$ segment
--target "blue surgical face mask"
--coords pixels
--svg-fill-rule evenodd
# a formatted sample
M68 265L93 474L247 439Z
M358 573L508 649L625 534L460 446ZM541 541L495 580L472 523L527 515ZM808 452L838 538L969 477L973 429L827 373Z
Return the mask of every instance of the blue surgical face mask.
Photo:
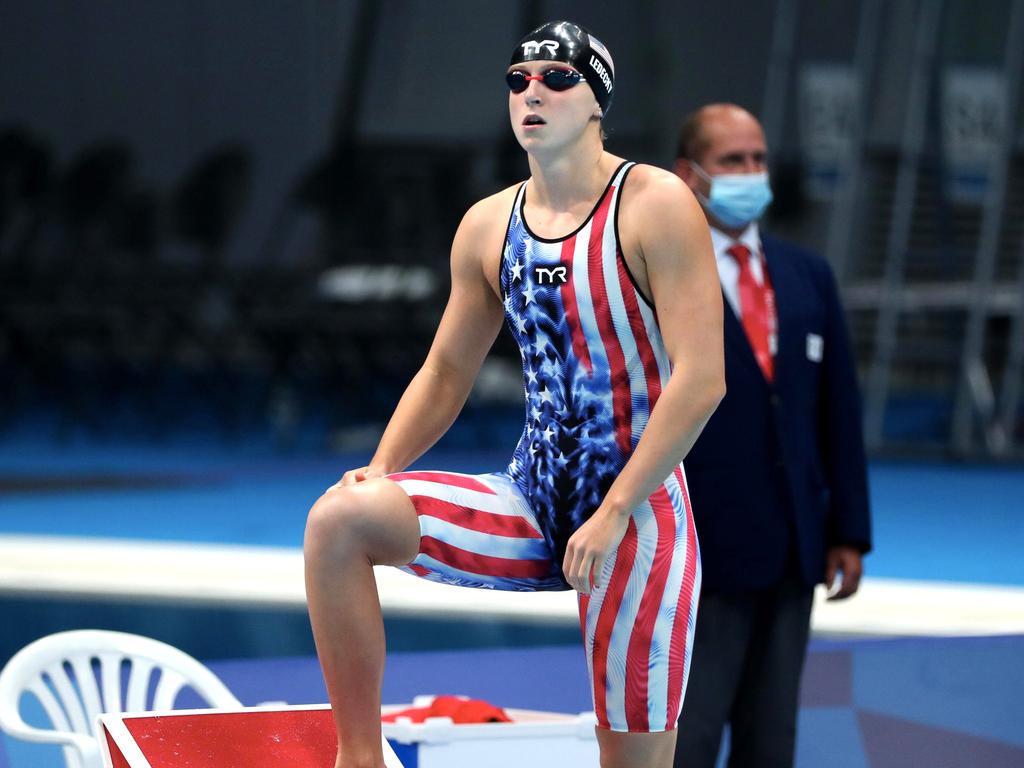
M731 228L740 228L759 218L773 199L767 172L744 174L723 174L712 176L707 173L695 162L691 161L692 167L710 183L710 194L706 197L699 193L697 195L702 204L723 224Z

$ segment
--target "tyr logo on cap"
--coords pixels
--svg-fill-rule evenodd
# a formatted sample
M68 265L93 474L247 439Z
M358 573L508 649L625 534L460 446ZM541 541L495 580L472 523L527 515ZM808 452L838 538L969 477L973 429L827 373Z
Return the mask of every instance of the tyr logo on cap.
M559 42L547 39L540 41L528 41L522 44L523 52L524 56L539 54L542 48L547 48L550 56L555 56L559 47Z

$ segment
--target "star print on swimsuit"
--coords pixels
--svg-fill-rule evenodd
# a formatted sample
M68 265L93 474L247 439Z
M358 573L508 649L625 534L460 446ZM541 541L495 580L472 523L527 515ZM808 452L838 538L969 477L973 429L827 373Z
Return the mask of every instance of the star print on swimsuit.
M571 286L571 271L564 266L567 282L536 284L534 266L542 263L548 271L561 269L551 259L551 249L528 236L523 221L517 217L511 224L506 248L502 290L508 323L522 354L527 411L527 424L508 471L524 493L538 503L538 512L544 519L543 529L563 547L570 533L592 513L624 462L615 447L607 364L599 360L588 370L573 352L572 332L567 321L562 294Z

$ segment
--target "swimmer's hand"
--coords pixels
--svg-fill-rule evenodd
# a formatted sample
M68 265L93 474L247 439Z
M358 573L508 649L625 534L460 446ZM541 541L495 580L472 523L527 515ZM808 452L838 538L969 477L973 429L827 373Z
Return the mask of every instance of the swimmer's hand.
M345 472L341 479L336 483L334 487L341 487L350 486L366 480L382 477L384 477L386 473L378 469L368 466L362 467Z
M620 543L626 532L631 515L617 512L602 507L571 536L568 542L563 567L563 573L571 587L584 595L589 595L592 589L603 586L600 579L603 567L608 557Z

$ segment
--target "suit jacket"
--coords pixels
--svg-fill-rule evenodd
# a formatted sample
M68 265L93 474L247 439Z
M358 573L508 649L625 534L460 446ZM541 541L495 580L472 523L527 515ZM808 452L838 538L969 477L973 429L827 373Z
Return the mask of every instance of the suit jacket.
M725 361L727 393L684 462L702 559L704 589L719 591L746 591L775 585L793 563L808 586L823 581L826 548L843 543L868 552L871 542L865 457L862 437L860 396L844 317L832 271L823 258L788 243L762 236L768 272L776 295L778 343L773 384L763 377L741 324L726 302L725 311Z

